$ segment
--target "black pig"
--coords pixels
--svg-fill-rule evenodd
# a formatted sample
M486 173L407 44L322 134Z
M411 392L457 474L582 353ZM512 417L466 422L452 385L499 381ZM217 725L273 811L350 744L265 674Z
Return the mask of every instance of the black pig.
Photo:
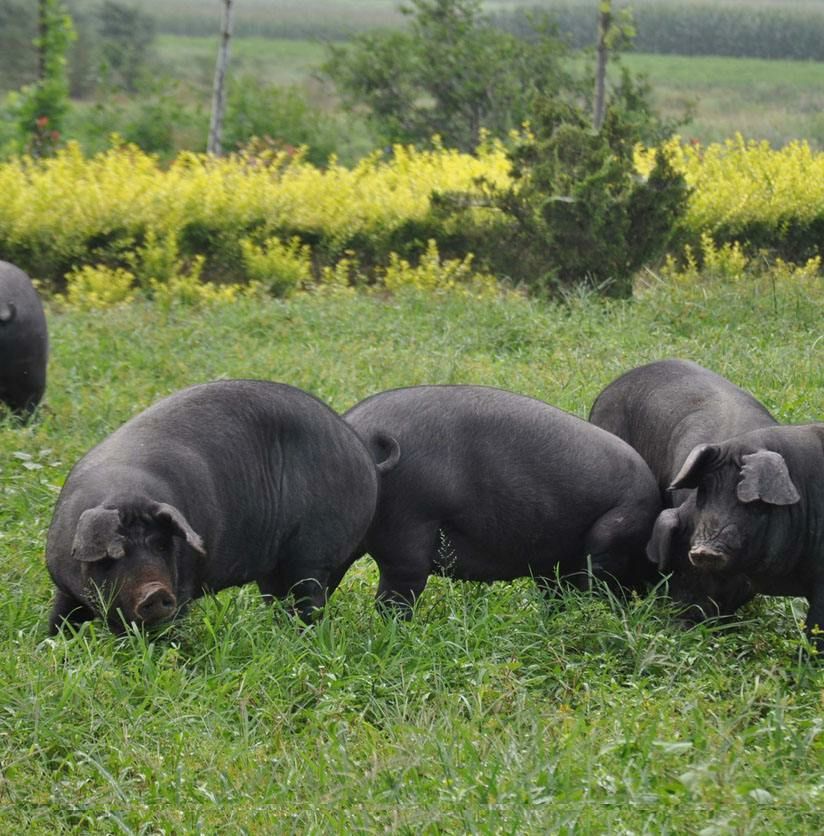
M755 591L747 576L721 572L711 575L698 571L688 559L689 540L692 533L695 504L694 491L680 489L673 493L668 490L690 451L698 444L722 440L758 428L773 426L778 424L765 407L751 395L719 375L689 361L670 359L653 362L628 371L607 386L596 399L588 420L623 439L640 453L657 479L665 505L675 506L663 510L656 522L647 552L662 572L671 572L670 593L674 600L685 606L684 619L694 622L709 616L729 615L753 597Z
M14 412L24 416L32 412L42 398L45 389L48 346L47 327L43 308L38 295L26 273L8 262L0 261L0 402L4 403Z
M325 404L305 392L284 384L250 380L225 380L191 387L170 395L126 423L88 453L72 469L59 496L47 538L46 563L57 590L49 622L50 632L56 632L65 620L76 624L104 613L114 631L131 622L150 626L170 619L191 600L211 591L255 581L264 595L282 597L293 591L301 615L306 621L333 590L330 581L362 540L376 507L377 481L375 461L350 427Z
M580 419L536 399L493 388L469 385L442 385L405 388L379 393L359 403L343 415L380 458L392 459L393 451L382 450L381 437L395 439L400 448L400 462L382 475L377 511L362 548L375 558L380 570L378 603L394 605L405 615L432 573L485 582L531 576L544 582L556 573L566 577L585 571L587 554L602 573L630 586L642 582L649 569L643 550L661 505L655 480L641 457L624 442Z
M692 450L673 482L673 489L696 489L694 519L689 544L689 561L710 576L742 574L761 594L805 596L810 603L806 630L820 650L824 650L824 531L824 423L759 429L716 444L701 444Z

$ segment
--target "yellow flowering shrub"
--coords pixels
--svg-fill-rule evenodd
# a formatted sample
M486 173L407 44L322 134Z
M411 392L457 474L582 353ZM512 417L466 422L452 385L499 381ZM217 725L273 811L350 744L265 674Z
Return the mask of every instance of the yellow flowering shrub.
M295 235L318 244L331 265L345 249L364 249L373 239L377 250L398 226L428 214L432 191L471 191L478 176L503 183L508 176L508 164L502 144L487 143L477 157L440 147L425 152L397 145L387 160L377 153L350 169L334 161L324 171L288 155L214 157L184 152L165 170L156 159L133 146L120 144L87 160L73 143L50 159L19 158L0 164L0 249L23 263L36 265L40 274L58 280L66 263L125 262L124 254L137 252L137 262L174 263L177 258L176 246L187 259L199 254L211 257L220 246L228 249L222 261L242 270L245 261L238 245L241 240L291 239ZM140 280L151 278L151 268L137 267Z
M735 282L757 275L773 281L800 286L821 281L822 258L818 255L801 264L789 263L780 258L772 258L765 252L751 258L743 250L738 242L717 245L709 234L705 233L701 237L698 255L690 244L686 245L680 258L668 255L660 273L669 280L679 283L693 283L700 280L715 279Z
M267 287L271 294L278 297L287 296L296 290L311 283L312 277L311 249L302 243L299 237L295 236L285 243L276 237L269 238L261 245L256 245L252 240L245 238L240 241L240 245L246 274L252 281L258 282Z
M86 265L67 273L66 281L65 303L70 307L84 310L108 308L132 301L135 296L134 285L136 276L122 268L111 268L105 265Z
M764 248L780 252L796 260L814 258L824 246L824 153L814 152L806 141L796 141L776 151L765 141L747 141L739 134L723 142L706 146L682 144L677 138L669 141L668 146L674 166L683 172L692 191L684 227L686 236L696 243L702 235L709 235L718 243L738 242L752 253ZM637 149L636 164L641 175L650 170L654 157L652 151Z
M178 268L175 273L162 280L153 277L149 279L148 289L152 298L165 309L177 304L193 306L221 303L230 303L244 296L258 292L259 288L256 282L248 285L232 284L218 284L202 281L201 276L205 260L202 256L196 256L188 269Z
M356 286L363 283L364 279L358 271L356 263L351 253L346 257L342 258L333 266L323 266L321 273L320 281L310 288L315 294L330 296L352 296L356 291Z
M349 169L333 159L323 170L286 153L239 154L220 158L185 152L164 169L156 158L122 142L88 159L72 143L49 159L15 158L0 164L0 255L55 283L72 268L75 299L96 294L103 305L125 279L101 279L99 273L80 274L83 267L127 270L146 293L191 298L201 273L232 282L260 282L278 295L311 286L331 292L352 286L362 279L382 280L387 287L464 288L471 261L441 262L429 248L415 267L391 251L412 259L426 240L449 240L452 252L466 230L432 212L432 194L477 194L483 206L481 179L502 188L509 184L510 168L503 144L486 141L475 156L437 146L427 151L396 145L389 154L375 153ZM741 273L743 261L765 249L795 265L824 254L824 156L800 141L780 150L739 137L703 148L673 140L668 147L673 164L683 171L692 191L679 242L692 246L692 258L718 272ZM641 176L651 168L652 152L639 148L635 159ZM478 207L476 233L496 221ZM228 284L206 294L228 294Z
M474 272L472 266L473 257L470 253L463 259L441 259L436 242L429 239L426 250L417 266L413 266L395 253L390 253L390 262L382 276L382 283L385 288L394 292L409 289L431 292L456 292L462 295L478 297L494 295L498 289L498 284L492 275Z

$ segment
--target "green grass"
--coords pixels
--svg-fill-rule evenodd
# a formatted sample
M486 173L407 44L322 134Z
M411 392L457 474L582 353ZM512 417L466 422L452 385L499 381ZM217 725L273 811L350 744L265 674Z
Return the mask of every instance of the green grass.
M259 38L253 37L243 38L238 37L231 41L230 66L233 76L252 75L270 84L287 85L308 83L316 68L324 61L326 54L325 45L319 41L307 40ZM156 40L156 49L162 65L170 76L178 80L191 83L211 94L218 43L218 37L191 37L172 35L159 35Z
M695 118L683 131L685 138L695 138L704 143L722 141L739 131L749 138L767 140L778 147L794 139L806 138L817 148L824 148L824 64L813 62L785 61L732 58L628 54L621 59L632 72L646 74L652 86L654 102L663 115L676 115L689 101L695 105Z
M166 313L146 303L103 314L49 311L52 351L47 402L38 421L24 428L0 421L0 823L4 832L49 833L467 832L812 833L824 830L823 668L805 662L798 623L804 604L786 599L758 600L743 610L737 627L678 630L665 600L656 596L622 607L605 599L570 593L548 606L527 581L486 586L432 580L411 623L382 622L373 610L376 569L367 559L348 575L320 624L305 631L248 587L205 599L162 636L112 636L95 623L73 640L43 634L51 588L42 561L44 537L58 488L75 459L129 417L178 387L219 377L257 376L297 383L342 410L374 390L422 382L479 382L533 394L583 416L600 388L626 368L660 356L689 356L749 388L784 422L819 419L824 401L824 289L756 282L688 288L651 279L635 301L604 303L582 296L565 306L518 299L475 302L447 298L304 298Z

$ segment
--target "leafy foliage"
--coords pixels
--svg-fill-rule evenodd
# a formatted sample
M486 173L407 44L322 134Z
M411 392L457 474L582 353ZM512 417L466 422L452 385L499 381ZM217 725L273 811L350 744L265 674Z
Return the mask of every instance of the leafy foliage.
M138 90L144 74L151 61L151 48L155 35L155 20L135 5L129 5L113 0L103 0L97 14L97 28L107 84L133 92Z
M486 202L504 215L488 234L482 252L499 271L529 286L554 293L582 283L614 296L630 296L634 274L641 266L663 254L675 227L686 211L688 192L684 176L674 169L665 151L654 153L654 161L643 178L635 169L634 152L644 122L626 116L634 111L611 105L601 131L592 130L588 115L575 106L555 100L544 100L536 106L534 122L511 151L512 181L505 187L486 186ZM466 211L473 206L471 196L443 195L440 200L441 214L459 213L471 227L474 217Z
M471 152L477 145L484 129L500 137L526 119L532 97L537 93L549 94L574 86L562 63L567 50L546 24L541 28L541 37L527 42L493 28L481 13L481 0L413 0L403 10L411 22L404 31L361 35L348 46L333 46L323 71L333 79L349 108L367 107L379 133L388 143L401 142L426 143L436 134L449 146Z
M24 148L34 156L45 156L54 152L60 142L63 120L69 107L66 67L66 54L74 35L72 22L61 0L40 0L42 31L34 41L40 56L42 76L36 83L23 88L20 95L14 102L19 129Z
M683 175L689 188L688 204L669 249L679 253L689 243L700 260L702 235L709 235L718 246L738 241L750 259L767 249L789 262L801 263L822 254L824 218L824 155L799 142L780 150L739 138L723 144L698 147L672 140L659 151L636 146L618 130L624 117L609 116L605 138L589 134L583 114L556 132L549 112L544 130L524 135L509 156L502 143L488 142L473 156L440 147L426 152L396 145L391 156L374 155L350 169L335 162L322 170L289 153L240 154L217 160L191 153L179 155L168 168L133 146L120 145L87 159L74 144L45 159L16 158L0 165L0 251L38 277L59 287L66 273L83 265L104 265L134 270L134 256L156 235L160 241L175 241L176 257L189 263L198 255L205 256L204 277L235 282L254 278L239 246L244 238L265 252L269 238L288 241L296 236L311 249L314 280L345 258L358 272L374 278L393 252L415 266L433 238L443 258L460 260L474 252L476 269L536 285L536 277L552 273L547 241L570 242L560 259L576 252L584 265L591 247L600 260L578 272L565 260L565 269L578 282L589 273L600 281L635 263L664 245L667 213L675 214L679 190L669 168ZM576 205L550 198L575 196L593 211L576 226ZM615 234L610 224L633 239L609 253L602 250ZM527 231L535 247L526 247Z
M239 149L255 140L264 141L272 149L286 150L306 146L306 159L317 165L324 165L336 149L337 139L335 126L329 114L311 105L301 90L295 87L284 87L262 83L252 75L245 75L231 81L228 96L223 145L228 148Z

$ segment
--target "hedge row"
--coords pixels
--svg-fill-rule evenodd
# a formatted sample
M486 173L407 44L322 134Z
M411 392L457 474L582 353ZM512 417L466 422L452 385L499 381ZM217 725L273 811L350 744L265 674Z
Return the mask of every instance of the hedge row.
M155 278L180 273L181 265L197 260L198 276L238 282L259 278L269 264L302 264L309 252L309 268L318 276L344 262L359 274L385 268L398 256L416 260L435 239L445 256L458 257L478 250L479 234L500 220L488 210L478 209L472 230L432 211L433 192L476 192L478 176L502 185L508 181L508 162L503 147L493 143L474 156L441 148L424 152L398 146L391 156L374 155L351 169L333 163L325 170L288 156L214 158L184 153L167 169L134 146L121 145L86 160L75 145L46 160L19 159L0 164L0 257L20 264L32 274L59 287L67 274L89 264L128 269L148 284ZM704 148L673 143L670 150L693 190L678 242L698 245L707 234L718 244L740 241L749 253L765 249L797 264L824 253L824 154L813 152L806 143L794 143L780 150L738 138ZM641 174L649 164L650 154L639 150L638 167Z

